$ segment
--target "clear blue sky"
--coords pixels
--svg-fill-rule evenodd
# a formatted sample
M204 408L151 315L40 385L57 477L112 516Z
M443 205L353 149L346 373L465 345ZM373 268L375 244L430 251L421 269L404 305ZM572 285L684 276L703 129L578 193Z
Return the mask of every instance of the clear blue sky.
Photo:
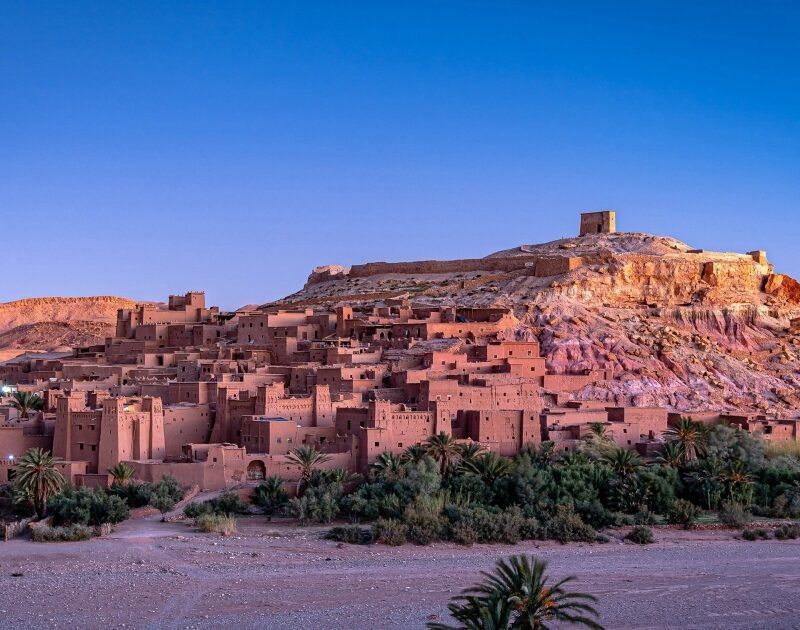
M44 2L0 2L0 219L9 234L3 241L0 301L36 295L115 294L149 300L192 289L206 289L210 301L226 308L280 297L300 287L315 264L480 256L516 244L540 242L576 233L580 210L614 207L620 229L671 235L700 247L741 251L764 248L781 271L800 276L800 4L791 1L657 2L488 2Z

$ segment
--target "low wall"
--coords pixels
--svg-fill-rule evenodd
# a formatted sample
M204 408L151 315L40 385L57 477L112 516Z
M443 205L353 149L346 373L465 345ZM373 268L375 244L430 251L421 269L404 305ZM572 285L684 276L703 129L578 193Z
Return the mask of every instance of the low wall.
M21 535L28 527L29 524L34 520L29 518L3 525L2 527L3 539L5 543L12 539Z
M365 277L386 274L416 275L454 273L465 273L481 271L495 271L508 272L523 269L529 269L532 275L543 277L565 273L581 266L584 262L580 257L568 256L520 256L505 258L488 258L439 261L434 260L392 263L384 262L375 262L351 266L349 277Z

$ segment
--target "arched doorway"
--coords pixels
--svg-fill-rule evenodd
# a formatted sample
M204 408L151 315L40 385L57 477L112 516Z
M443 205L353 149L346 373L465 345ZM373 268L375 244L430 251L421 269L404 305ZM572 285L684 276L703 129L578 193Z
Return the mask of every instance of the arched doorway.
M248 465L247 470L247 477L248 481L256 481L265 479L266 475L266 470L264 462L259 460L254 460Z

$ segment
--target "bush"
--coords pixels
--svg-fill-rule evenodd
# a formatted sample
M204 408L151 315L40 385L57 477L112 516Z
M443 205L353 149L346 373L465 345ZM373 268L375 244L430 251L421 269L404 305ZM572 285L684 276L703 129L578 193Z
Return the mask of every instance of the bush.
M624 538L624 539L636 544L645 545L650 544L654 542L653 532L649 527L638 525L633 528Z
M290 500L288 506L289 513L300 521L303 526L315 522L326 524L331 522L337 515L339 511L337 497L325 488L317 488L309 487L301 497L296 497Z
M184 515L188 518L194 520L203 514L208 514L212 513L212 508L209 502L190 502L184 506Z
M572 505L560 505L556 510L556 514L547 522L546 529L546 533L547 537L558 541L563 544L569 542L593 542L596 536L596 531L590 526L583 522L579 515L575 512Z
M668 510L666 515L668 523L682 525L686 530L694 527L697 519L701 513L700 509L692 503L686 500L678 499L673 503L672 507Z
M610 542L610 538L607 536L603 534L598 533L595 538L594 542L601 544L605 544Z
M93 528L80 524L75 524L65 527L52 527L42 523L38 523L31 528L32 532L32 539L36 542L71 542L89 540L93 534Z
M326 539L351 544L369 544L372 540L372 534L370 530L365 530L355 524L350 526L337 526L330 529L325 536Z
M534 519L525 519L521 510L518 506L514 506L504 511L491 512L482 507L466 507L448 506L444 511L450 524L449 531L449 538L455 542L466 545L470 545L474 543L496 543L515 544L524 538L533 538L539 535L538 522Z
M800 525L796 524L790 525L784 525L780 527L776 530L774 534L775 538L779 540L796 539L800 537Z
M151 496L150 505L160 511L162 515L162 521L165 521L167 513L174 509L176 502L172 495L170 495L167 491L157 491Z
M99 488L92 490L85 488L67 488L62 493L51 498L48 502L48 509L55 526L81 525L96 526L106 523L116 524L125 520L129 517L130 511L125 501L118 496L109 494Z
M719 514L719 518L721 523L730 528L739 529L743 528L748 522L750 515L742 505L734 503L724 503L721 508Z
M118 496L124 500L130 508L139 508L149 505L153 492L153 484L145 483L134 483L130 482L121 487L119 484L113 484L109 492L113 495Z
M181 501L184 498L185 492L183 487L175 477L170 475L164 475L158 483L154 484L151 488L153 493L163 494L173 499L174 503Z
M396 519L387 519L379 518L373 526L372 535L374 541L380 543L393 546L400 546L406 543L408 528L405 524Z
M260 507L269 520L276 514L280 513L285 508L288 503L289 499L287 492L283 489L283 480L277 476L270 476L261 483L253 492L251 496L251 500L256 506Z
M769 539L769 532L765 529L759 528L757 529L745 529L742 533L742 538L748 541L765 540Z
M198 516L194 524L200 532L207 533L218 533L224 536L230 535L236 532L236 521L234 517L230 515L205 513Z
M655 515L650 511L645 509L638 512L634 515L632 520L635 525L642 525L647 526L656 524L656 520Z

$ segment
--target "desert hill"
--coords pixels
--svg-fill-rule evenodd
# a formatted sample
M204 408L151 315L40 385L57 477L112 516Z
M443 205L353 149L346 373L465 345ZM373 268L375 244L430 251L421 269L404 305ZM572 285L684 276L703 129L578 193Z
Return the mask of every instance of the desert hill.
M301 291L274 303L283 306L331 306L344 302L372 304L391 298L409 298L418 303L511 307L519 323L510 334L519 339L539 339L551 370L568 374L594 368L614 368L617 380L583 390L576 397L624 404L669 406L676 409L739 408L786 410L800 406L800 331L791 332L791 320L800 316L800 285L790 277L775 273L764 252L734 253L703 251L671 238L635 233L602 233L513 248L475 259L317 267Z
M0 304L0 361L28 351L48 351L103 342L106 337L114 333L117 310L121 308L133 308L137 302L129 299L110 296L89 297L57 297L29 298Z

